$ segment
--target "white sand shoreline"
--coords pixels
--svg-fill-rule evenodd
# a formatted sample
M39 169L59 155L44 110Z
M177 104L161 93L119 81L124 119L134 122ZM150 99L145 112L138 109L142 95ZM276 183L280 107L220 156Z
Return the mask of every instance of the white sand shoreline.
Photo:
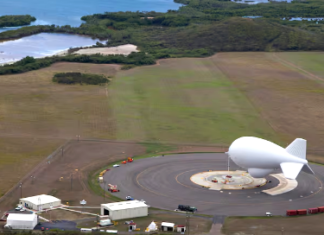
M72 54L85 55L99 54L106 55L115 55L119 54L127 56L133 52L139 52L139 50L137 50L137 46L132 44L127 44L123 45L114 47L102 47L86 48L90 46L86 46L72 53ZM65 50L60 51L52 55L48 55L40 57L37 57L37 59L42 58L56 56L63 56L67 54L69 49L65 49ZM13 61L1 63L0 62L0 66L2 66L8 64L12 64L20 60L15 60L17 61Z

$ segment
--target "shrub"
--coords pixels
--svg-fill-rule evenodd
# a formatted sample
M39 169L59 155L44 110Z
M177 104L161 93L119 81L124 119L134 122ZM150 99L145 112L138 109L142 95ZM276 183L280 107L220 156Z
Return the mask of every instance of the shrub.
M74 84L78 83L82 85L83 84L97 85L102 84L110 82L109 81L106 77L102 75L92 74L84 74L76 72L69 72L67 73L56 73L53 78L52 81L57 83L68 84Z

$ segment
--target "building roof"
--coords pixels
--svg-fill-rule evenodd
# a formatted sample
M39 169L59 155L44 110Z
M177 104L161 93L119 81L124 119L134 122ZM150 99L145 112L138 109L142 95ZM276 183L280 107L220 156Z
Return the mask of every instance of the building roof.
M39 205L51 203L56 202L60 202L61 200L55 197L49 195L41 194L43 195L39 195L25 198L19 199L22 200L27 201L34 204L35 205Z
M20 221L33 221L37 215L33 213L31 214L14 214L10 213L8 216L7 221L11 220Z
M173 227L176 225L174 223L164 222L163 223L162 221L161 226L168 227Z
M108 209L113 210L118 210L131 209L135 208L148 207L144 202L136 200L131 200L133 201L114 202L116 203L101 204L101 206L103 206Z

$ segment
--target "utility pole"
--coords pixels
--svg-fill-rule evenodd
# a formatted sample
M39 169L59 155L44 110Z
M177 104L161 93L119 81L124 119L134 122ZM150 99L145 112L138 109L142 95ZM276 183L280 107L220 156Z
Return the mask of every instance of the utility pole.
M103 189L104 193L103 191L104 195L104 202L105 200L106 196L105 198L106 194L106 181L104 179L103 183L104 181L104 185Z
M228 154L228 171L229 173L230 165L230 158Z
M61 149L61 155L63 158L63 146Z
M191 216L190 212L187 212L186 221L186 234L189 235L190 233L190 218Z
M72 177L70 177L71 179L71 191L72 189L72 184L73 178L73 174L72 172L70 176Z
M20 198L22 198L22 184L21 182L19 188L20 186Z

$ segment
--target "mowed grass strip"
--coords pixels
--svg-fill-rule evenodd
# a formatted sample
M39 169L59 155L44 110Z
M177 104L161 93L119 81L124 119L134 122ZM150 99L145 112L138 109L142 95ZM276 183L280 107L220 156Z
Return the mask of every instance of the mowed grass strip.
M129 139L147 141L164 141L168 142L229 144L238 137L248 135L257 136L269 139L277 138L270 126L266 123L242 92L236 88L228 78L218 69L217 64L212 57L204 59L169 59L159 61L160 65L137 68L127 71L120 71L110 86L110 97L117 124L117 139Z
M300 68L309 72L323 79L324 81L324 52L279 52L281 53L276 53L276 57L277 56L281 59L285 60Z

